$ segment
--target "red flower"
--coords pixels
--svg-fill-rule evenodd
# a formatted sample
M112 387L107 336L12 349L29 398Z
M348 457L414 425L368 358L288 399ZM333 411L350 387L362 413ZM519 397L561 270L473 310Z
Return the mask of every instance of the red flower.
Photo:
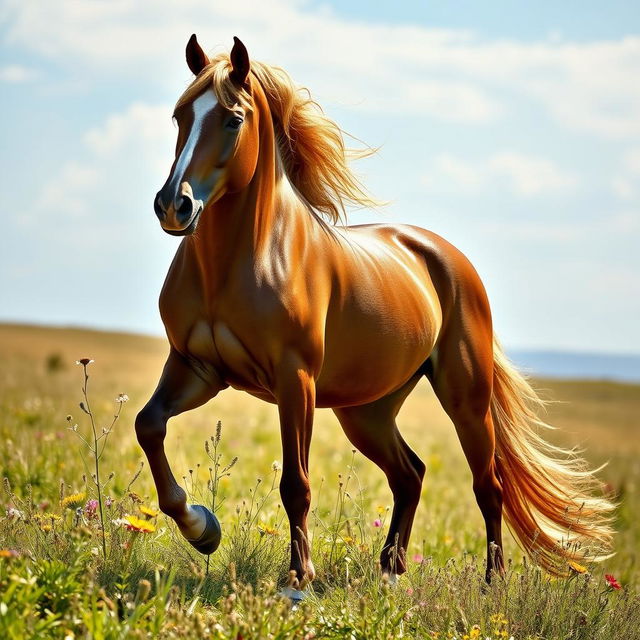
M605 574L605 579L607 583L608 586L613 589L618 590L622 589L622 587L618 582L615 577L611 574Z

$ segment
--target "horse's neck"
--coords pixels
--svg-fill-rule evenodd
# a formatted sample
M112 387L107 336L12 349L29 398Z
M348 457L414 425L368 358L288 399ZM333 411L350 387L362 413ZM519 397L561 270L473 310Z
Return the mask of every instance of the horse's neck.
M204 280L208 282L208 288L216 288L237 264L252 264L257 270L265 266L279 254L285 253L288 245L301 243L309 225L314 223L288 180L279 158L272 132L260 144L260 151L254 176L248 186L240 192L225 195L208 210L203 212L201 223L193 239L193 243ZM311 219L305 221L301 216Z

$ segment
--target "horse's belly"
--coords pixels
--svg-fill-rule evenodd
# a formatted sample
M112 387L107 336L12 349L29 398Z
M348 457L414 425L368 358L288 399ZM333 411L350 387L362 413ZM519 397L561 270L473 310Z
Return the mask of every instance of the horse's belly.
M317 382L317 406L347 406L368 403L387 395L403 385L427 360L437 340L442 322L441 310L436 298L400 291L400 296L389 295L386 299L375 298L364 301L358 300L342 308L340 314L328 317L323 368Z

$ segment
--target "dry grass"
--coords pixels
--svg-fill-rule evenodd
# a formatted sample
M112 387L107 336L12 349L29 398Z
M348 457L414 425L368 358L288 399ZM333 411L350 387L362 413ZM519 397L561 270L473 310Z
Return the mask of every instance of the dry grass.
M196 625L208 625L212 637L290 637L398 637L473 637L478 624L484 637L500 637L505 630L516 638L594 638L621 638L640 625L637 555L640 540L638 487L640 483L640 386L610 383L541 381L537 386L558 402L550 405L548 420L561 429L552 436L560 443L586 446L586 457L595 464L611 460L601 474L621 502L615 556L586 577L578 575L567 582L553 582L522 562L521 554L509 537L505 548L513 563L507 582L481 589L485 530L471 491L471 478L452 426L426 383L420 385L407 402L398 420L403 434L429 468L408 557L423 557L393 591L380 584L374 563L383 532L372 524L377 517L384 519L391 499L383 473L351 448L330 411L318 410L311 455L314 556L319 573L309 605L293 613L277 608L268 580L274 583L286 573L286 527L277 491L270 492L273 461L281 459L276 408L229 389L204 407L171 421L166 445L177 477L185 476L188 489L205 497L209 463L203 446L219 419L224 424L221 448L225 461L240 457L230 476L221 481L219 499L224 542L206 578L201 574L203 563L176 535L172 525L160 516L154 537L137 540L128 567L123 567L122 532L113 528L110 559L105 566L92 549L100 546L94 530L81 534L70 518L47 546L39 543L34 527L5 517L0 527L0 548L16 548L23 557L2 560L1 586L10 585L8 563L13 563L13 575L26 576L44 565L45 549L51 562L62 561L67 569L82 561L86 567L70 580L85 593L69 606L76 618L94 602L122 599L137 616L124 633L127 609L108 615L108 603L100 605L112 634L101 637L172 637L170 629L183 629L187 637L198 637ZM113 413L113 399L122 391L130 397L102 460L103 474L116 473L107 490L124 512L136 509L124 492L143 457L133 434L133 419L154 388L168 349L163 339L80 330L0 325L0 438L0 472L9 479L19 501L50 502L49 511L58 511L59 481L64 480L68 492L84 490L81 447L67 427L67 413L82 427L79 357L92 357L90 389L94 411L105 424ZM139 578L151 579L152 598L173 599L154 633L149 617L160 608L159 600L144 613L135 596ZM150 473L145 467L133 488L149 505L157 504ZM63 610L49 637L58 637L74 617ZM615 592L605 586L602 572L613 573L625 589ZM77 637L88 637L93 623L84 620L72 628ZM272 612L271 631L260 630L265 607ZM236 581L229 574L230 560L236 568ZM167 567L174 567L172 592ZM222 594L236 590L232 601ZM251 592L239 585L250 582Z

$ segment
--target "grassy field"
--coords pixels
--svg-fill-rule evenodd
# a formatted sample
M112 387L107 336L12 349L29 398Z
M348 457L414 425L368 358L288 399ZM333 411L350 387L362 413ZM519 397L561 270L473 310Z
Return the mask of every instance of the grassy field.
M352 449L329 410L317 412L311 456L313 503L310 524L317 577L304 604L294 609L276 593L286 581L288 529L278 494L280 447L276 408L229 389L203 408L170 421L167 448L172 466L193 498L211 505L210 468L216 427L219 420L223 427L217 450L222 466L238 461L217 483L216 510L223 527L223 543L208 565L183 541L170 521L152 514L157 502L151 476L135 439L133 421L155 386L168 348L162 339L88 331L0 325L0 468L4 481L0 542L0 638L492 638L640 638L639 554L640 544L640 386L598 382L539 380L535 385L551 401L547 420L561 428L550 436L558 443L583 446L592 464L610 463L600 472L609 492L618 500L616 555L600 565L578 568L567 580L554 580L524 560L513 540L507 535L508 576L486 588L483 583L484 527L473 497L470 474L451 425L428 386L422 383L408 400L398 420L404 436L428 466L410 549L411 570L392 588L379 578L376 562L386 529L391 497L382 472ZM89 418L80 408L83 369L74 362L83 356L96 360L88 367L91 408L101 429L112 422L120 392L129 395L99 460L103 489L107 557L104 561L90 451L78 435L89 438ZM124 526L125 515L139 517L138 532ZM603 574L613 574L623 588L609 587Z

